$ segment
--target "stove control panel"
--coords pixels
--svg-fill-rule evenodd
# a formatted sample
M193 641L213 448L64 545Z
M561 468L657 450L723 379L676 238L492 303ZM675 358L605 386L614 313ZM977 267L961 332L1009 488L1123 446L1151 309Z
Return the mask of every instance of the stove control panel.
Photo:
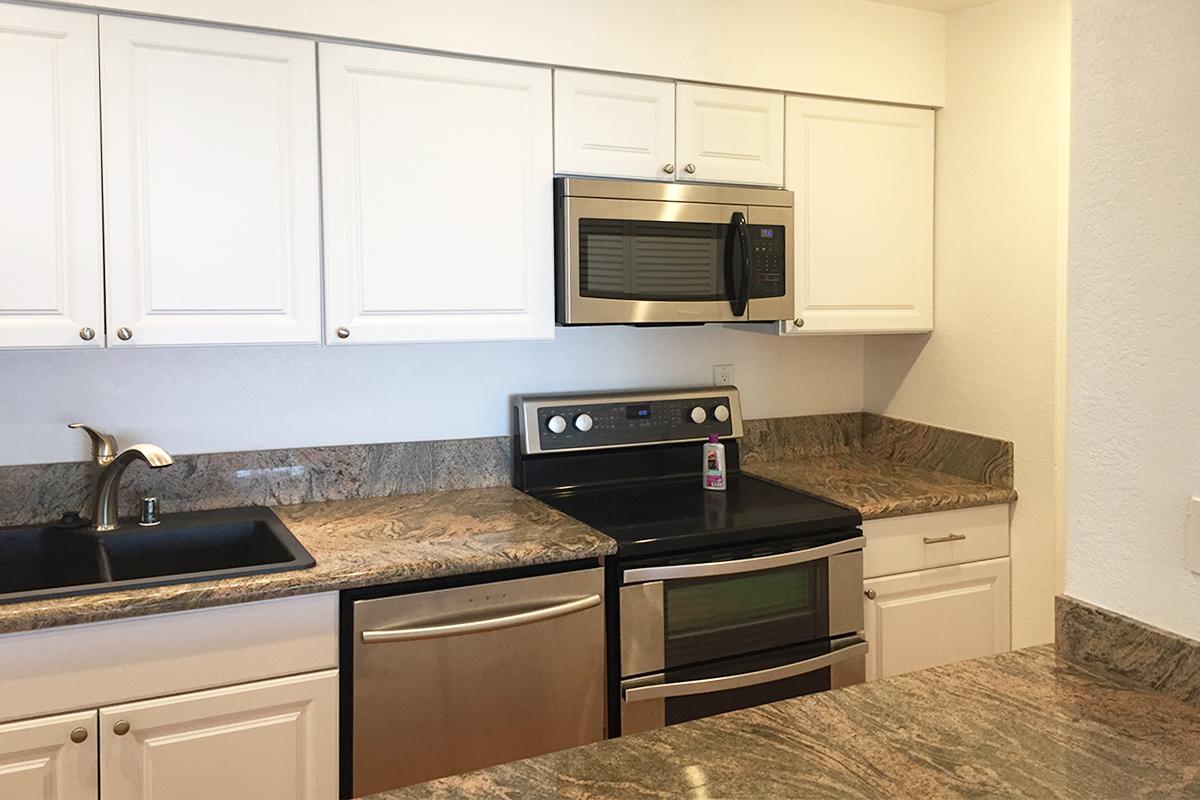
M515 405L517 424L524 454L706 440L712 433L726 439L742 436L740 402L737 390L731 387L705 389L672 390L656 392L584 395L549 395L518 398Z

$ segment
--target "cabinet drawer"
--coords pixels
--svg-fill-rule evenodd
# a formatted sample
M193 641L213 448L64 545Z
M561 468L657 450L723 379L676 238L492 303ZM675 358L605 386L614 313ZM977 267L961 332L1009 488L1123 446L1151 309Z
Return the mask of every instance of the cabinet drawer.
M996 505L866 521L863 528L867 541L864 551L864 577L868 578L1002 557L1009 554L1009 505Z

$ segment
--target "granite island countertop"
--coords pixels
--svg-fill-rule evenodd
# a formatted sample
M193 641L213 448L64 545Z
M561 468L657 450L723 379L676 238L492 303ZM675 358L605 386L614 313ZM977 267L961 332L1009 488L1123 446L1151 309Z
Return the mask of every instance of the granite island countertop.
M710 798L714 800L789 798L967 798L996 797L1067 798L1200 797L1200 709L1164 695L1127 688L1057 658L1051 644L946 666L734 712L637 735L593 744L372 796L372 800L516 798L569 798L577 800L635 800L639 798Z
M742 472L832 500L859 510L865 520L1013 502L1018 498L1014 489L986 483L864 452L849 452L824 455L804 456L786 459L749 461L741 465Z
M600 557L615 553L615 541L511 487L494 487L280 506L272 509L317 561L313 568L235 578L0 604L0 634L296 595Z

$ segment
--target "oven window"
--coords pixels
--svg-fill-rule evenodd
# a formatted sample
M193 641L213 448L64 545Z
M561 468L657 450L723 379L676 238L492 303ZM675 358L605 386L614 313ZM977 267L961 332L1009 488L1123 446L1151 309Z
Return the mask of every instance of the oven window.
M729 229L729 224L682 222L640 221L584 218L579 221L580 275L580 295L587 297L634 300L685 301L717 301L726 299L724 259L725 238Z
M696 663L814 640L828 635L827 563L823 560L773 570L719 577L670 581L664 583L665 663L667 667Z

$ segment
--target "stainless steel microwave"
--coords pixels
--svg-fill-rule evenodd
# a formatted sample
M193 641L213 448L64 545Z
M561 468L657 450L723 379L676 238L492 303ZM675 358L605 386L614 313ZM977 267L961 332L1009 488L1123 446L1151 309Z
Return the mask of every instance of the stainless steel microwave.
M558 178L555 183L557 320L561 325L650 324L769 321L789 319L794 315L794 270L792 249L793 193L787 190L592 179Z

